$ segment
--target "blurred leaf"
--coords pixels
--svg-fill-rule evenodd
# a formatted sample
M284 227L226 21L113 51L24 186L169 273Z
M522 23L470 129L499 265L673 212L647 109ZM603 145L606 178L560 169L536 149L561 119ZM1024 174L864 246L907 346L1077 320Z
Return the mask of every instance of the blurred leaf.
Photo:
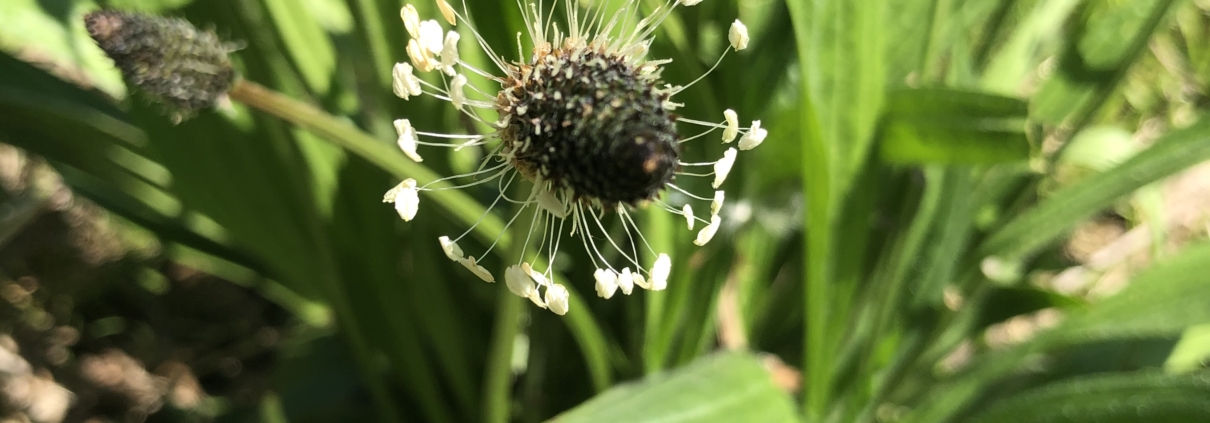
M551 422L567 423L582 422L626 422L630 423L661 422L797 422L795 408L789 395L773 384L770 373L760 363L757 357L747 353L720 353L715 355L703 357L691 364L677 370L654 374L641 381L617 386L574 409L555 417Z
M983 423L1002 422L1100 422L1187 422L1210 421L1210 374L1203 372L1197 374L1177 376L1148 372L1085 377L1056 383L1024 393L995 404L985 412L970 421Z
M880 152L883 160L896 163L910 163L982 164L1025 160L1029 158L1030 147L1024 131L1028 111L1026 103L1016 99L980 93L939 88L894 90L888 94L885 119L880 136Z
M1210 297L1203 294L1210 289L1210 243L1201 243L1133 277L1129 286L1121 292L1102 301L1088 305L1086 309L1068 307L1066 319L1052 330L1044 332L1028 342L983 356L973 367L947 383L933 387L924 403L913 412L908 421L929 422L943 421L966 408L990 386L1030 362L1029 358L1054 349L1105 341L1159 338L1174 338L1190 325L1210 323Z
M1075 43L1069 44L1058 60L1057 72L1042 85L1032 102L1033 117L1048 124L1070 123L1077 127L1083 126L1116 87L1136 58L1145 51L1149 40L1163 20L1174 0L1150 0L1108 1L1102 0L1087 3L1090 10L1073 24Z
M834 232L844 199L865 167L883 99L886 70L884 65L885 21L883 1L824 0L812 2L787 1L797 43L803 88L799 106L803 154L801 165L806 206L805 223L807 234L805 292L805 372L807 380L804 389L807 419L822 419L830 402L834 356L840 335L847 324L845 316L832 316L831 304L835 299L831 292L833 285L857 282L833 280L839 268L860 268L860 257L831 254L842 238L860 246L866 233L840 234Z
M1083 167L1098 172L1108 170L1120 164L1133 155L1137 148L1132 139L1132 134L1118 127L1101 125L1085 128L1068 141L1069 145L1065 148L1063 156L1059 158L1061 163Z
M1029 146L1024 132L1001 129L983 122L956 119L951 121L939 120L893 120L887 123L882 132L884 143L880 145L880 156L884 161L903 164L990 164L1025 160L1029 158Z
M310 11L303 2L288 0L262 0L265 5L282 41L288 50L293 61L313 94L322 95L328 93L335 66L335 52L331 41L320 25L311 15Z
M1210 367L1210 324L1202 324L1188 328L1164 364L1165 370L1169 372L1183 372Z
M1025 7L1032 7L1013 29L1010 36L991 58L981 78L981 86L994 92L1009 95L1018 94L1022 82L1037 64L1039 55L1049 50L1042 47L1048 43L1061 42L1061 30L1069 15L1083 1L1079 0L1054 0L1026 3L1017 1Z
M1170 259L1160 262L1131 279L1131 283L1124 290L1089 307L1088 312L1072 315L1056 329L1049 342L1070 343L1107 339L1138 338L1152 336L1175 336L1191 325L1210 323L1210 297L1204 294L1210 291L1210 243L1204 243L1189 247Z
M85 84L94 85L109 95L117 97L127 93L119 74L112 62L95 44L81 23L83 15L96 7L89 1L6 0L0 2L0 48L28 60L40 63L74 78L82 79ZM143 0L138 3L168 3L167 0L150 1ZM136 0L128 0L123 3L132 3ZM178 3L188 0L177 0Z
M884 110L887 115L899 118L919 118L944 116L956 118L987 119L999 119L1023 121L1028 116L1028 103L1016 98L981 92L939 87L914 89L896 89L888 92Z
M1088 177L1078 182L1055 191L1050 198L1011 220L989 236L978 249L980 255L1014 259L1027 256L1057 240L1078 222L1105 208L1117 199L1141 187L1166 177L1210 158L1210 121L1203 121L1191 127L1166 134L1151 147L1139 153L1123 164L1101 174Z
M996 287L991 290L978 306L980 316L978 326L983 327L1006 320L1013 317L1052 307L1066 308L1084 305L1084 301L1059 294L1034 288Z

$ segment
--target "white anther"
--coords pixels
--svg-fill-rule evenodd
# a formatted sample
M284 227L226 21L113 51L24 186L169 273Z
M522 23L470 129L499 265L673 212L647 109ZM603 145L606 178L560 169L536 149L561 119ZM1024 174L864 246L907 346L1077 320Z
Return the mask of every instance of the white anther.
M569 310L569 292L563 285L555 284L547 288L545 295L545 301L551 311L559 315L565 315Z
M748 46L749 40L748 32L746 26L741 21L737 19L732 24L729 31L728 38L731 46L737 51L743 50Z
M462 110L465 101L464 88L467 82L466 76L459 74L452 78L449 94L450 96L452 105L458 110Z
M441 53L441 64L447 74L453 76L455 71L453 66L458 63L459 57L457 49L457 44L461 36L456 32L451 30L446 35Z
M541 187L542 184L535 184L534 189L539 191L536 197L539 206L556 217L561 218L565 218L567 215L567 205L558 199L552 191Z
M719 211L720 211L724 201L724 191L720 190L716 190L713 198L711 204L711 215L718 215Z
M632 273L632 282L636 285L644 289L651 289L651 286L647 282L639 271L637 271Z
M727 125L723 132L722 142L729 143L733 141L738 134L739 126L737 114L734 110L728 109L724 111L724 113Z
M685 6L694 6L701 3L704 0L678 0L678 4L679 3Z
M426 51L416 39L410 39L406 47L406 50L409 56L409 58L417 70L421 72L428 72L434 69L434 68L438 63L433 59L431 54Z
M410 221L417 214L419 200L415 179L408 178L395 187L385 193L383 202L394 203L396 211L404 221Z
M682 214L686 219L687 225L689 230L693 230L695 222L695 218L693 213L692 208L689 204L685 204L682 209Z
M485 268L477 263L475 257L471 256L458 261L464 266L482 280L486 282L493 283L495 282L494 276Z
M530 276L531 279L540 286L549 286L550 284L549 280L542 273L533 271L532 266L528 263L522 263L521 267L524 273Z
M421 162L424 160L417 154L417 148L418 142L416 132L408 119L398 119L393 122L398 135L397 143L401 150L411 159L416 162Z
M703 246L712 239L721 224L721 218L717 215L712 215L710 223L707 226L700 230L694 242L695 245L699 246Z
M419 16L414 6L410 4L406 4L401 10L400 14L405 27L411 38L419 38L419 29L420 25Z
M618 287L618 275L611 270L598 268L594 273L595 287L597 293L599 297L607 299L612 298Z
M505 275L506 285L511 292L523 298L529 298L535 295L537 290L533 281L524 271L519 265L514 265L506 268Z
M724 156L714 164L715 178L711 186L716 189L724 182L734 164L736 157L738 151L734 148L730 148L724 152Z
M737 146L742 150L750 150L760 145L764 141L767 136L767 130L760 127L761 122L758 120L752 122L751 128L741 138Z
M420 23L418 41L420 45L431 54L439 54L443 46L443 38L444 32L439 23L435 20L425 20Z
M629 268L624 268L617 278L617 283L623 294L628 295L632 293L634 286L634 282L633 277Z
M650 272L651 277L649 281L650 287L649 289L653 291L659 291L665 289L667 285L667 280L669 276L671 268L671 261L669 256L664 253L658 254L658 256Z
M410 96L419 96L422 92L420 81L413 73L413 67L406 63L396 63L392 72L392 87L395 95L405 100L409 99Z
M439 236L439 242L446 256L451 260L456 262L461 260L464 258L464 254L461 248L447 236Z
M456 16L452 8L449 3L444 0L437 0L436 2L439 9L444 18L450 25L455 26L456 24Z

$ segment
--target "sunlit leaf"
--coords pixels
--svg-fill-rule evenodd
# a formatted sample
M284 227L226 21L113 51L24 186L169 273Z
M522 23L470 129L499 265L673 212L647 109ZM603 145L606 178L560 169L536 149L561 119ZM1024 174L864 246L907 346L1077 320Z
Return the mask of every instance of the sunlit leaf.
M551 422L567 423L618 422L722 422L726 421L797 422L796 412L790 397L774 385L770 374L753 355L745 353L722 353L701 358L692 364L670 372L651 375L644 380L615 387L578 407L554 418Z

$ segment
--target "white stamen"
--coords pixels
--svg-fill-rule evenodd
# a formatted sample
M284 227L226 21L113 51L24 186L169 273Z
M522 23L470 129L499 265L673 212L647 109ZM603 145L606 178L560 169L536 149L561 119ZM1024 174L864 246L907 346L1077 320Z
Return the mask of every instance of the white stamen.
M691 7L701 3L704 0L678 0L678 3L682 4L682 5Z
M689 230L693 231L693 222L698 219L693 219L693 207L687 204L686 203L685 207L681 207L681 215L685 217L685 223L689 225Z
M456 242L450 240L449 236L439 236L439 242L446 256L451 260L457 262L464 258L464 254L461 248L457 244Z
M419 38L419 28L420 24L418 12L413 5L407 3L401 10L400 14L406 29L411 38Z
M436 2L439 9L445 20L452 26L456 26L456 16L452 8L449 3L444 0L437 0Z
M751 128L741 138L737 146L742 150L750 150L760 145L764 141L767 136L767 130L760 128L761 121L757 120L752 123Z
M384 194L383 202L394 203L397 212L404 221L410 221L417 214L419 200L416 186L416 182L413 178L408 178Z
M667 285L667 279L669 276L671 268L671 261L669 256L664 253L660 253L657 258L650 272L651 277L649 281L651 291L659 291L665 289Z
M462 110L465 101L464 88L467 82L466 76L459 74L453 77L449 93L452 105L458 110Z
M519 265L514 265L506 268L505 275L506 285L510 291L519 296L525 298L529 298L534 295L536 291L536 287L533 281L524 271Z
M413 67L406 63L398 63L394 66L392 74L393 80L392 87L395 95L407 101L410 96L416 96L422 93L421 85L419 80L413 73Z
M459 57L457 49L457 43L461 36L456 32L451 30L446 35L441 53L441 63L446 73L453 77L455 71L453 66L458 63Z
M623 294L628 295L632 293L634 286L634 282L633 277L629 268L623 268L621 273L617 279L617 283Z
M727 125L723 132L722 139L724 143L729 143L733 141L738 134L739 126L737 114L734 110L728 109L724 111L724 113Z
M743 50L748 46L749 40L748 32L746 26L741 21L737 19L732 24L729 31L728 38L731 46L737 51Z
M611 270L598 268L594 273L594 278L596 282L595 287L597 293L599 297L607 299L612 298L618 287L617 275Z
M443 47L443 31L439 23L435 20L425 20L420 23L418 41L420 45L431 54L439 54Z
M493 283L495 282L494 276L485 268L477 263L475 257L471 256L458 261L464 266L482 280L486 282Z
M711 215L718 215L724 201L724 191L720 190L716 190L711 205Z
M401 150L411 159L416 162L421 162L424 160L417 154L417 139L416 132L411 125L409 119L399 119L394 121L394 126L398 135L397 143Z
M551 311L559 315L565 315L569 310L569 292L563 285L555 284L547 288L545 295L545 300Z
M724 157L714 164L715 178L711 186L716 189L724 182L734 164L736 157L738 151L734 148L730 148L724 152Z
M711 216L711 220L709 224L701 230L699 232L694 242L695 245L699 246L703 246L711 240L717 231L721 223L721 218L716 214Z

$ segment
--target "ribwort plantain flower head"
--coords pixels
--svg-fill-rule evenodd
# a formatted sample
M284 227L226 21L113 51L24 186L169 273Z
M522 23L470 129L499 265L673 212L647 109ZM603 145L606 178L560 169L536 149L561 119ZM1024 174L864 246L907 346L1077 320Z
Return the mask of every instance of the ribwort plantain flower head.
M651 205L686 218L689 228L702 224L693 243L704 246L721 227L722 187L739 151L731 147L716 161L692 163L681 160L681 145L721 130L723 144L739 139L739 150L755 148L768 135L758 121L743 130L733 109L724 111L721 122L689 119L678 116L674 97L686 87L669 85L661 78L663 67L672 61L647 58L655 29L678 8L697 5L701 0L671 0L647 15L640 14L637 0L623 0L616 13L606 12L610 2L562 1L562 22L554 22L555 6L535 2L521 7L526 29L517 39L527 36L532 48L523 60L513 61L495 53L473 26L462 33L445 29L436 19L423 20L411 4L401 9L401 18L410 38L406 49L411 63L397 63L393 70L393 92L404 100L425 94L446 101L470 118L493 128L492 133L466 135L425 132L406 119L395 121L399 146L409 159L420 162L424 147L482 148L490 152L478 171L438 180L474 179L458 187L495 183L500 193L492 207L502 200L519 205L509 224L529 225L522 256L503 272L510 291L560 315L568 312L568 289L553 281L552 268L533 269L539 258L553 264L565 236L583 247L594 264L595 291L603 298L632 293L634 287L657 291L666 288L672 265L669 255L651 249L631 211ZM412 220L419 206L419 194L430 188L409 179L388 192L383 202L392 202L403 219ZM491 272L463 253L457 243L470 229L457 238L441 237L440 243L447 256L487 282L495 282ZM469 36L488 57L496 69L482 70L460 60L459 41ZM677 177L705 177L717 191L700 195L675 185ZM469 23L465 2L459 12L443 0L436 0L445 24ZM726 34L732 49L743 50L749 43L747 28L737 19ZM528 196L517 200L506 195L515 182L531 185ZM671 189L689 200L677 207L660 198ZM697 125L706 130L689 138L680 136L681 125ZM477 87L466 78L468 74L487 78L491 86ZM622 236L605 228L609 218L620 222ZM647 266L640 262L640 248L657 258ZM711 212L706 218L694 214L691 202ZM529 222L516 221L531 206L533 212ZM435 73L435 83L420 78L417 73ZM622 257L611 264L605 253ZM723 50L716 67L730 50Z
M231 87L236 75L228 58L231 46L223 43L214 33L200 30L182 19L111 10L102 10L88 13L84 18L86 30L104 52L114 61L128 84L139 88L149 100L165 108L176 123L202 110L214 107L224 98Z

